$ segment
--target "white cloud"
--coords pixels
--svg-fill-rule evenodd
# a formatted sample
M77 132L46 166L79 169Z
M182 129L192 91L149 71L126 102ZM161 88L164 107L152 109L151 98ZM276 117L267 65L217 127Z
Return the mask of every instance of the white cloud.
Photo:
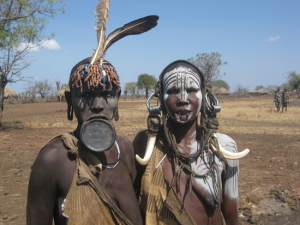
M275 37L271 37L264 39L265 41L272 42L278 41L280 38L281 37L277 36Z
M60 49L60 45L53 39L48 40L44 41L41 45L41 48L43 48L51 50L58 50Z
M59 44L53 39L49 39L51 40L45 40L41 41L38 45L30 43L20 43L17 49L17 50L21 51L25 49L25 48L29 48L30 53L31 52L34 52L39 51L43 49L53 50L57 50L61 49Z
M28 51L39 51L40 49L40 47L34 44L30 43L20 43L18 46L17 50L19 51L23 51L26 47L27 48L30 50Z

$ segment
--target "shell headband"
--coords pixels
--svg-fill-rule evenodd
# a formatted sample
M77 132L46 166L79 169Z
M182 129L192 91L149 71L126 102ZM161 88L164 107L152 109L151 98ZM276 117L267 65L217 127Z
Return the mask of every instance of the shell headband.
M88 88L94 88L100 86L102 86L109 89L113 86L120 87L120 84L118 76L113 66L108 63L104 62L103 58L108 48L114 43L124 37L130 35L134 35L143 33L148 31L153 28L157 25L158 16L154 15L141 18L128 23L112 32L106 37L106 23L108 19L108 14L110 6L110 0L100 0L98 4L95 12L96 16L96 27L98 43L97 49L94 51L93 55L89 64L79 66L73 75L72 80L72 87L82 88L84 82Z

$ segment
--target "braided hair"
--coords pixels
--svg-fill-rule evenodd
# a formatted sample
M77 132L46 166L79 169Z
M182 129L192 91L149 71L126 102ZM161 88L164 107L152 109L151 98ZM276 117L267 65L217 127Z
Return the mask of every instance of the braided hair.
M69 85L70 89L74 88L78 88L82 89L85 84L88 89L93 89L101 86L107 89L115 88L120 90L120 84L119 77L114 67L107 61L103 59L102 66L100 66L100 62L98 63L90 64L91 58L86 58L78 63L72 68L69 81Z
M162 123L160 132L162 132L165 139L168 145L172 152L175 156L175 163L179 165L181 169L185 171L193 176L204 177L208 175L212 170L219 171L218 167L215 162L212 162L209 169L206 174L202 175L195 174L192 170L188 159L198 159L199 157L204 158L204 153L209 151L216 156L217 156L222 163L225 171L226 172L227 161L223 155L220 151L218 141L214 134L218 131L218 120L216 116L216 113L212 113L209 109L209 103L207 98L207 94L211 94L210 88L206 86L206 80L203 74L196 66L189 62L184 60L177 60L168 65L162 72L160 75L156 90L158 96L160 96L160 100L162 112ZM176 142L168 113L164 103L163 92L164 88L163 78L167 72L180 66L187 67L199 76L200 80L200 87L202 95L202 99L200 111L200 119L199 124L197 124L196 136L196 140L201 143L201 145L196 145L200 148L195 153L190 155L181 153L178 148L185 150L184 147L178 145ZM218 188L218 196L215 200L215 207L219 205L222 200L222 195L221 190L222 189ZM222 179L218 178L217 185L221 188L221 180ZM192 184L192 180L190 177L189 186L189 192L191 189ZM210 151L213 147L214 151Z
M178 60L171 63L164 69L160 75L158 84L156 89L160 97L162 112L164 120L163 127L164 130L170 130L170 124L168 123L169 117L166 109L164 104L163 93L164 88L163 83L163 78L167 70L170 70L177 67L181 65L187 66L191 69L197 74L199 75L200 81L200 90L203 97L202 99L200 111L201 116L200 117L200 123L197 129L197 140L203 143L201 151L203 152L203 148L208 145L208 140L211 140L213 134L217 132L219 123L217 117L214 115L212 115L206 106L207 105L205 97L207 93L210 93L210 88L206 86L206 80L203 74L196 66L189 62L184 60ZM199 157L199 152L198 155Z

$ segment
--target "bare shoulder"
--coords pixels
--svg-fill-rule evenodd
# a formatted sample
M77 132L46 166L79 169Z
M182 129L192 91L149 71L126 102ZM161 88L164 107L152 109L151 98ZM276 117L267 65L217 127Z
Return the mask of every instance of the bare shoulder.
M61 204L62 200L66 195L69 189L76 166L75 160L69 155L67 150L63 143L60 139L54 139L44 146L37 156L32 167L32 169L29 180L27 203L27 216L28 224L51 224L54 213L55 205L58 200Z
M32 168L30 181L38 182L36 181L39 180L49 179L46 181L53 182L60 182L61 180L65 180L66 177L71 175L74 171L76 166L75 158L69 154L66 148L63 143L60 139L55 139L51 141L44 147L41 150L38 154L33 164Z
M143 156L146 148L147 140L147 130L143 130L139 132L138 133L134 139L133 141L133 145L135 154L137 154L141 156Z
M126 137L122 135L117 135L117 142L120 150L121 156L121 161L123 160L127 165L129 169L134 176L135 176L135 172L134 168L135 166L135 162L133 146L130 140Z
M67 160L71 160L72 157L69 156L66 148L63 143L60 139L54 139L42 148L40 152L39 152L35 161L33 167L37 164L42 163L46 166L46 165L53 166L57 166L61 164L63 162Z
M116 140L120 148L120 151L125 153L126 155L128 154L133 156L133 147L131 141L126 137L122 135L117 135L117 136Z

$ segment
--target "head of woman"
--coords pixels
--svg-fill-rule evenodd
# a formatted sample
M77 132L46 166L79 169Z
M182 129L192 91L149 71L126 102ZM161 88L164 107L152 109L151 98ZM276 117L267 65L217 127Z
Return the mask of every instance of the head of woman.
M121 91L119 78L114 67L109 62L104 60L102 63L90 64L90 58L86 58L75 65L71 71L69 82L70 92L65 93L68 106L68 118L72 119L73 109L79 125L83 124L86 121L98 117L107 120L118 119L118 101Z
M189 62L184 60L177 60L168 65L162 72L159 79L161 102L162 109L164 114L168 114L171 119L177 123L184 124L192 122L196 119L199 112L203 110L205 93L205 79L203 75L199 69Z

